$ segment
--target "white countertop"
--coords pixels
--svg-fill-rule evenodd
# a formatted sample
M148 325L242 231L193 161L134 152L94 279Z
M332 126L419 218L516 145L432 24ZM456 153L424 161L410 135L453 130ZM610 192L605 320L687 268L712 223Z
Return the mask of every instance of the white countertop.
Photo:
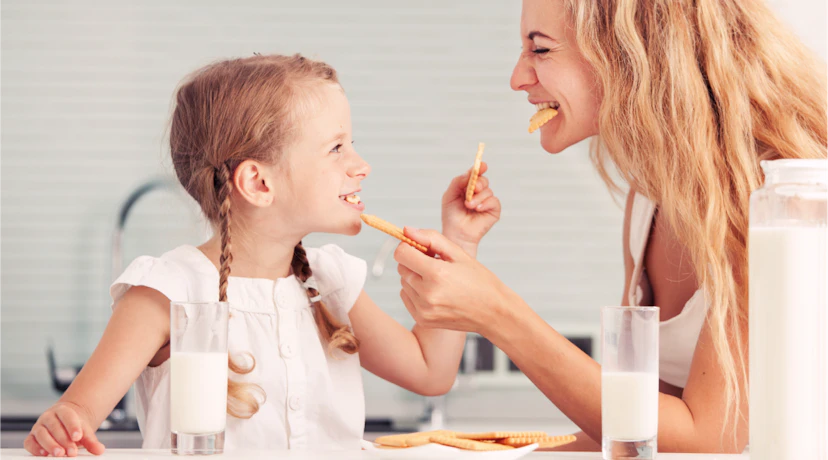
M288 458L294 460L322 460L327 459L346 460L379 459L374 451L335 451L309 450L305 451L293 450L276 451L272 450L252 450L250 451L236 451L218 456L198 457L202 459L219 458L226 460L237 460L265 458L270 460ZM181 458L181 456L171 454L169 450L111 449L97 459L103 460L137 460L161 458ZM577 460L601 460L601 453L534 452L523 458L536 459ZM733 455L713 454L660 454L656 457L660 460L697 460L730 459L749 460L748 454ZM0 449L0 458L9 460L34 458L22 449ZM80 457L91 457L88 453L84 452Z

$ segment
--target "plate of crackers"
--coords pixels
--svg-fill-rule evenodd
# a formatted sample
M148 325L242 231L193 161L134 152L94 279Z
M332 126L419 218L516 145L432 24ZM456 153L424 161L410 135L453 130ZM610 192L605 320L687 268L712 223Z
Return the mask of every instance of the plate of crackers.
M467 433L444 430L390 435L378 437L367 449L377 454L379 458L395 459L424 458L450 458L455 459L472 458L476 459L487 458L502 460L518 459L539 448L548 449L565 445L575 441L575 435L559 436L551 436L541 431Z

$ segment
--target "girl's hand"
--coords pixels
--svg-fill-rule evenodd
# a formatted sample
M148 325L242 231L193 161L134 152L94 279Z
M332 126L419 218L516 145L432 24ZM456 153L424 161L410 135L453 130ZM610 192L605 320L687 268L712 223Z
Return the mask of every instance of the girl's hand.
M501 204L489 186L489 179L482 174L488 170L487 164L483 162L480 169L480 175L476 184L473 199L469 202L465 201L466 189L471 172L471 168L464 174L453 179L443 196L442 203L442 222L443 234L451 241L459 246L472 257L476 257L477 246L482 238L500 218L501 210Z
M67 402L59 402L41 415L24 441L24 448L34 456L74 457L78 455L78 446L83 447L92 454L99 455L104 452L105 446L99 442L95 435L95 431L87 420L82 417L83 410L77 405Z

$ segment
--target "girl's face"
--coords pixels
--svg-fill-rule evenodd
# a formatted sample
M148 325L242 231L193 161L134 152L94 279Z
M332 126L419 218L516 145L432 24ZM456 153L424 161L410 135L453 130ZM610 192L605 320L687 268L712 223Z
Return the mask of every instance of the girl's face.
M361 189L360 185L370 172L370 167L353 149L350 109L342 88L338 84L324 83L317 87L298 112L295 141L285 147L282 157L276 166L247 161L241 164L236 173L239 193L245 197L245 208L256 208L251 214L246 214L245 209L240 209L250 230L274 236L303 237L309 233L320 232L354 235L362 228L360 216L365 206L354 197Z
M370 167L353 148L351 117L349 103L341 87L337 84L325 83L318 88L310 108L300 122L300 131L295 142L286 150L288 170L288 200L280 200L288 213L298 220L297 225L309 232L320 232L356 235L361 227L360 215L365 207L356 196L361 189L361 182L370 172Z
M549 103L559 105L558 115L540 128L541 145L548 152L557 153L574 144L598 133L597 120L601 97L597 80L590 67L577 48L573 29L567 24L562 0L523 0L521 23L522 52L514 69L510 82L513 90L526 92L530 104Z

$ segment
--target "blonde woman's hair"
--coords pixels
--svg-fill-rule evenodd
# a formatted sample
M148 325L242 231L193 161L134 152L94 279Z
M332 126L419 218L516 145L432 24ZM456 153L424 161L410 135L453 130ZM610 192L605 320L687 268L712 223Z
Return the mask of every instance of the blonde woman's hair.
M234 170L247 159L269 164L279 163L285 147L296 138L299 108L306 106L314 86L324 83L338 84L335 70L327 64L300 56L257 55L247 58L221 61L196 70L178 90L170 130L170 142L172 161L180 183L199 204L204 214L220 231L221 247L219 278L219 301L227 301L227 290L232 260L231 235L240 229L231 227L231 208ZM316 289L306 286L312 306L315 321L321 337L328 345L329 352L338 349L351 354L358 352L359 343L348 326L336 319L319 298ZM229 378L227 413L238 418L250 418L257 412L266 395L261 386ZM313 274L301 241L294 249L291 268L298 280L304 284ZM255 359L247 352L252 361L248 367L229 358L229 370L236 374L249 374L255 366Z
M634 189L657 203L663 216L689 251L700 287L704 288L710 307L708 319L718 361L724 371L727 408L723 428L747 421L740 399L747 390L747 254L749 194L762 183L759 160L785 158L826 158L826 68L760 0L564 0L580 51L595 70L603 97L599 115L599 135L591 156L604 180L615 192L622 189L612 180L612 168Z

